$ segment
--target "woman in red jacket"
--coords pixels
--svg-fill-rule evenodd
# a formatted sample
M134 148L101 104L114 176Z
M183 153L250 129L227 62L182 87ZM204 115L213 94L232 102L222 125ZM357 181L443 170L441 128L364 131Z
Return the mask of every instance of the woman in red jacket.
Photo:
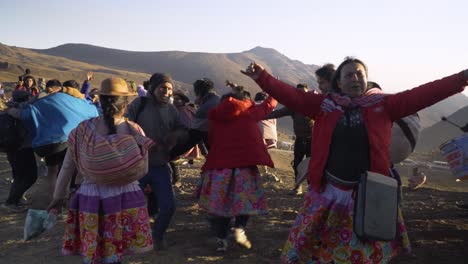
M314 119L312 150L308 177L310 185L303 205L291 230L281 257L285 263L387 263L393 257L400 253L410 251L410 246L405 225L400 211L398 210L397 237L392 241L360 240L353 231L354 198L353 190L361 175L367 171L388 175L390 135L393 121L400 119L462 91L468 80L468 70L397 94L389 94L375 93L371 90L367 90L367 66L361 61L354 58L347 58L337 69L332 81L333 92L326 94L305 93L282 82L273 77L258 64L252 63L243 73L255 80L261 88L293 111L299 112Z
M252 247L246 235L244 229L247 223L249 216L265 213L266 205L264 193L260 185L260 175L256 165L264 165L273 167L273 163L264 145L262 136L257 123L269 114L276 106L277 101L270 97L261 104L257 105L249 99L244 99L242 92L224 95L220 104L210 111L208 116L210 124L208 134L210 149L202 169L199 204L213 217L211 222L216 234L217 239L216 250L224 253L227 249L227 239L231 217L235 217L234 232L234 237L237 243L248 249Z

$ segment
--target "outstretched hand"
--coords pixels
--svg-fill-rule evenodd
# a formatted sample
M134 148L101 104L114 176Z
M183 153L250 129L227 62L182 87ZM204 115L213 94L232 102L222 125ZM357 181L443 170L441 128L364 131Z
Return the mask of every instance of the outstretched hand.
M88 72L87 73L87 81L90 81L94 79L94 73L90 71Z
M242 73L248 76L254 80L256 81L259 77L261 73L265 70L264 67L254 62L252 62L246 69L245 71L241 70L241 74Z
M237 86L238 85L232 82L233 81L226 80L225 84L227 87L231 87L232 88Z

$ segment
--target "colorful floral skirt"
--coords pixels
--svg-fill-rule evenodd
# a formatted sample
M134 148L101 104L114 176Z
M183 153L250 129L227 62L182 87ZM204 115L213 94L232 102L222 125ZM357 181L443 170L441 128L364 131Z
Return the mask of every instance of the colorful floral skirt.
M144 252L152 250L152 234L144 196L137 182L123 186L105 186L93 184L83 184L70 199L68 213L65 226L64 244L62 251L64 255L82 255L84 263L113 263L121 261L122 256L131 254Z
M392 241L364 241L359 239L353 231L354 200L352 190L342 190L328 183L324 192L318 193L311 190L305 195L303 207L298 214L295 222L290 231L288 239L284 247L281 258L284 263L350 263L357 264L367 263L372 264L389 262L391 258L401 253L406 253L410 251L410 245L406 228L403 221L402 212L398 210L397 238Z
M260 177L257 167L248 167L250 168L223 169L209 170L202 173L198 191L200 205L203 209L207 210L209 214L225 217L231 217L241 215L255 215L265 213L267 208L264 192L261 188Z

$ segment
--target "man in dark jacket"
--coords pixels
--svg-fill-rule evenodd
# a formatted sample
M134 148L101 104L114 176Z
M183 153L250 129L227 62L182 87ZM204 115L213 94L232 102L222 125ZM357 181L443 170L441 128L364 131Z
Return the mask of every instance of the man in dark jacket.
M184 128L179 117L179 113L174 105L170 104L170 99L173 93L173 80L168 74L158 73L154 73L150 79L148 94L144 97L138 97L128 106L126 115L130 120L139 124L147 136L156 142L156 147L152 148L149 153L149 170L146 176L139 180L140 186L143 190L149 185L152 191L150 211L159 211L153 227L153 240L155 249L162 249L166 248L165 235L175 210L175 198L171 180L171 170L169 164L169 152L178 140L183 140L184 134Z
M189 138L187 142L183 144L176 146L171 152L171 159L181 155L186 152L192 148L201 141L203 142L205 146L209 149L208 140L208 112L213 108L219 103L220 98L214 90L214 83L210 79L206 78L202 78L194 82L193 86L196 97L196 102L199 106L195 114L195 117L192 123L192 126L189 131Z
M310 157L311 149L311 145L312 131L313 121L309 118L301 114L292 111L285 107L274 111L264 119L270 119L279 118L287 116L291 116L293 120L293 128L295 136L294 149L294 159L292 163L295 175L295 180L297 179L298 175L297 167L302 160L306 157ZM291 194L295 195L299 195L303 193L301 185L293 189ZM308 87L307 84L298 84L296 88L307 91Z

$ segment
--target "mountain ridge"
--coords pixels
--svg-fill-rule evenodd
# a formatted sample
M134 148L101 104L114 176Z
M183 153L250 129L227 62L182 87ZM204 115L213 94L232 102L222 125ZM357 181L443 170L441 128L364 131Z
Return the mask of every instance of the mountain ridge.
M228 91L224 86L224 81L228 79L247 87L255 92L260 90L251 79L241 74L240 70L247 66L252 60L261 63L272 73L288 83L295 85L300 82L306 82L311 86L317 86L314 73L318 66L305 64L296 60L291 60L284 55L271 48L266 48L259 46L246 51L235 53L219 53L172 51L129 51L107 48L86 44L63 44L49 49L33 50L43 54L59 56L78 61L126 70L151 74L155 72L169 72L175 79L187 84L191 84L197 79L204 77L211 78L222 93Z
M34 75L48 78L71 79L81 80L85 77L85 73L90 70L96 72L96 79L92 84L96 86L105 76L114 75L141 83L149 78L153 72L169 72L176 81L176 88L184 90L193 99L192 83L199 78L206 77L213 80L217 91L221 94L229 90L224 83L227 78L242 85L254 95L260 90L257 84L249 78L240 73L250 62L254 61L263 65L273 75L294 86L298 83L307 83L311 87L316 87L315 70L319 67L313 64L307 65L298 60L293 60L272 48L257 46L249 50L239 52L221 53L174 51L132 51L108 48L82 43L69 43L46 49L27 49L0 44L0 67L7 68L0 71L0 78L15 81L25 68L31 68ZM448 116L468 104L468 97L460 93L420 112L423 127L428 127L438 122L441 116Z

